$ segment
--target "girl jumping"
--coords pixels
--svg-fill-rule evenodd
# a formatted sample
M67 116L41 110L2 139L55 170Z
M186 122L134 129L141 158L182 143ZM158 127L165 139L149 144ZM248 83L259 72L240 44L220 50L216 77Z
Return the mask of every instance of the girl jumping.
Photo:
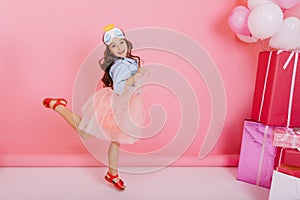
M111 25L104 28L103 42L106 46L104 56L99 62L104 74L102 79L103 87L95 92L84 104L81 108L82 113L80 117L71 110L67 108L67 100L60 98L44 98L43 105L54 110L60 115L77 131L82 135L88 134L100 139L105 139L110 142L110 146L108 150L108 170L104 179L113 184L118 190L125 190L124 182L118 176L118 168L119 150L120 144L131 144L138 140L141 133L139 127L142 123L144 118L142 114L143 106L140 92L134 92L137 84L142 74L140 66L140 58L131 54L132 48L132 43L125 38L125 34L122 30Z

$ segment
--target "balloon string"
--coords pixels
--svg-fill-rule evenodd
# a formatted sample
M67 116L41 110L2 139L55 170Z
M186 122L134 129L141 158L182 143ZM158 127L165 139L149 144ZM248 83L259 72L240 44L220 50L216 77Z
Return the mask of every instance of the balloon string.
M269 47L270 47L267 40L265 39L261 40L259 40L259 43L261 51L266 51L270 49Z

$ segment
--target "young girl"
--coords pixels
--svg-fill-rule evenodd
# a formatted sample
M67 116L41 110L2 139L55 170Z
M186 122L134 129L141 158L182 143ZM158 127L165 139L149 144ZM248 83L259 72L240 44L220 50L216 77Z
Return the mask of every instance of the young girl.
M122 30L111 25L104 28L105 32L103 36L103 41L106 45L106 49L104 53L104 57L98 62L105 73L102 79L104 87L95 92L86 102L82 107L82 116L77 115L66 107L67 103L65 99L57 98L59 99L47 98L43 100L43 105L54 110L59 114L75 129L82 135L88 134L100 139L106 139L110 141L110 146L108 152L108 171L105 176L105 180L113 184L117 189L124 190L124 182L118 176L118 166L119 150L120 144L131 144L138 140L141 133L139 128L143 120L142 112L143 106L141 96L139 92L135 92L136 85L141 76L140 63L140 58L131 54L132 44L125 38L125 34Z

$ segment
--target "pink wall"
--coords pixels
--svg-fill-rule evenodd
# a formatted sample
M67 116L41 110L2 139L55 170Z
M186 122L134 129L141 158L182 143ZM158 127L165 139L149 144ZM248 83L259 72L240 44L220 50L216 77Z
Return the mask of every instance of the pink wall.
M101 41L102 27L112 22L127 31L145 27L157 27L177 31L191 38L203 46L217 67L222 78L226 94L226 119L220 138L211 153L203 160L198 159L199 150L210 122L209 120L211 109L209 95L202 77L192 75L193 69L184 70L180 67L186 65L182 60L163 52L150 53L145 50L139 52L146 64L152 62L161 63L177 70L181 70L181 74L188 77L193 88L200 91L197 95L201 117L196 138L184 154L174 165L236 165L240 147L243 119L250 116L251 105L255 78L257 56L260 46L256 44L247 44L239 41L227 25L227 18L233 7L244 2L235 0L220 1L216 0L206 1L193 0L187 1L163 1L155 0L142 2L137 0L123 1L118 0L102 1L65 1L2 0L0 4L0 68L1 102L0 106L1 114L0 166L43 166L47 165L70 166L98 165L96 161L88 154L81 141L72 128L54 113L42 107L42 99L47 96L66 97L72 105L73 88L82 63L89 54ZM139 151L153 150L170 142L177 123L176 113L180 115L176 101L172 100L171 107L175 105L175 115L171 114L165 127L159 135L159 144L155 140L144 143L138 143L132 146L124 146L126 150ZM165 93L158 90L156 98L160 100L162 105L171 110L168 98L160 98ZM143 163L137 162L136 165L152 165L155 161L148 160Z

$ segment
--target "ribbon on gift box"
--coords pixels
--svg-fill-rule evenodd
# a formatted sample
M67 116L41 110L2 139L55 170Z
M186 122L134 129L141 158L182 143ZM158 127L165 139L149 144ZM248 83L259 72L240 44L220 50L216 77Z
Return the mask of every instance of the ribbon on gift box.
M290 124L290 120L292 109L292 105L294 93L294 89L296 77L297 66L298 62L298 52L294 51L292 51L289 57L285 63L283 67L284 71L285 70L291 61L294 56L295 56L294 64L293 69L292 80L290 92L289 104L288 111L288 115L287 126L288 128ZM284 51L280 50L276 53L279 54Z
M260 157L258 168L258 171L256 181L256 185L261 185L259 184L260 180L262 167L264 156L265 150L265 146L267 141L267 137L269 128L269 126L266 126L264 132L264 138L262 143L262 147Z
M280 150L278 162L278 166L276 166L276 170L278 171L278 169L281 164L282 157L283 149L284 148L280 148Z
M294 148L292 149L300 148L300 133L293 131L293 129L289 128L277 128L273 130L273 145L276 146L286 148Z
M267 68L265 77L263 90L262 94L262 98L260 106L259 114L258 119L258 121L262 121L261 120L262 109L264 104L264 100L266 88L268 78L269 74L270 62L271 62L272 54L274 52L270 51L269 55Z
M290 125L290 121L292 110L292 106L294 93L294 89L295 85L296 75L298 60L298 53L300 52L295 51L291 51L289 58L287 60L283 66L284 71L290 63L293 57L295 57L294 62L291 87L289 99L288 114L287 124L286 127L289 127ZM259 114L258 120L260 121L261 119L262 109L263 107L265 94L267 82L269 74L269 70L273 51L270 51L269 57L268 60L268 64L264 82L263 92L262 97ZM279 54L285 50L279 50L278 49L277 54Z

